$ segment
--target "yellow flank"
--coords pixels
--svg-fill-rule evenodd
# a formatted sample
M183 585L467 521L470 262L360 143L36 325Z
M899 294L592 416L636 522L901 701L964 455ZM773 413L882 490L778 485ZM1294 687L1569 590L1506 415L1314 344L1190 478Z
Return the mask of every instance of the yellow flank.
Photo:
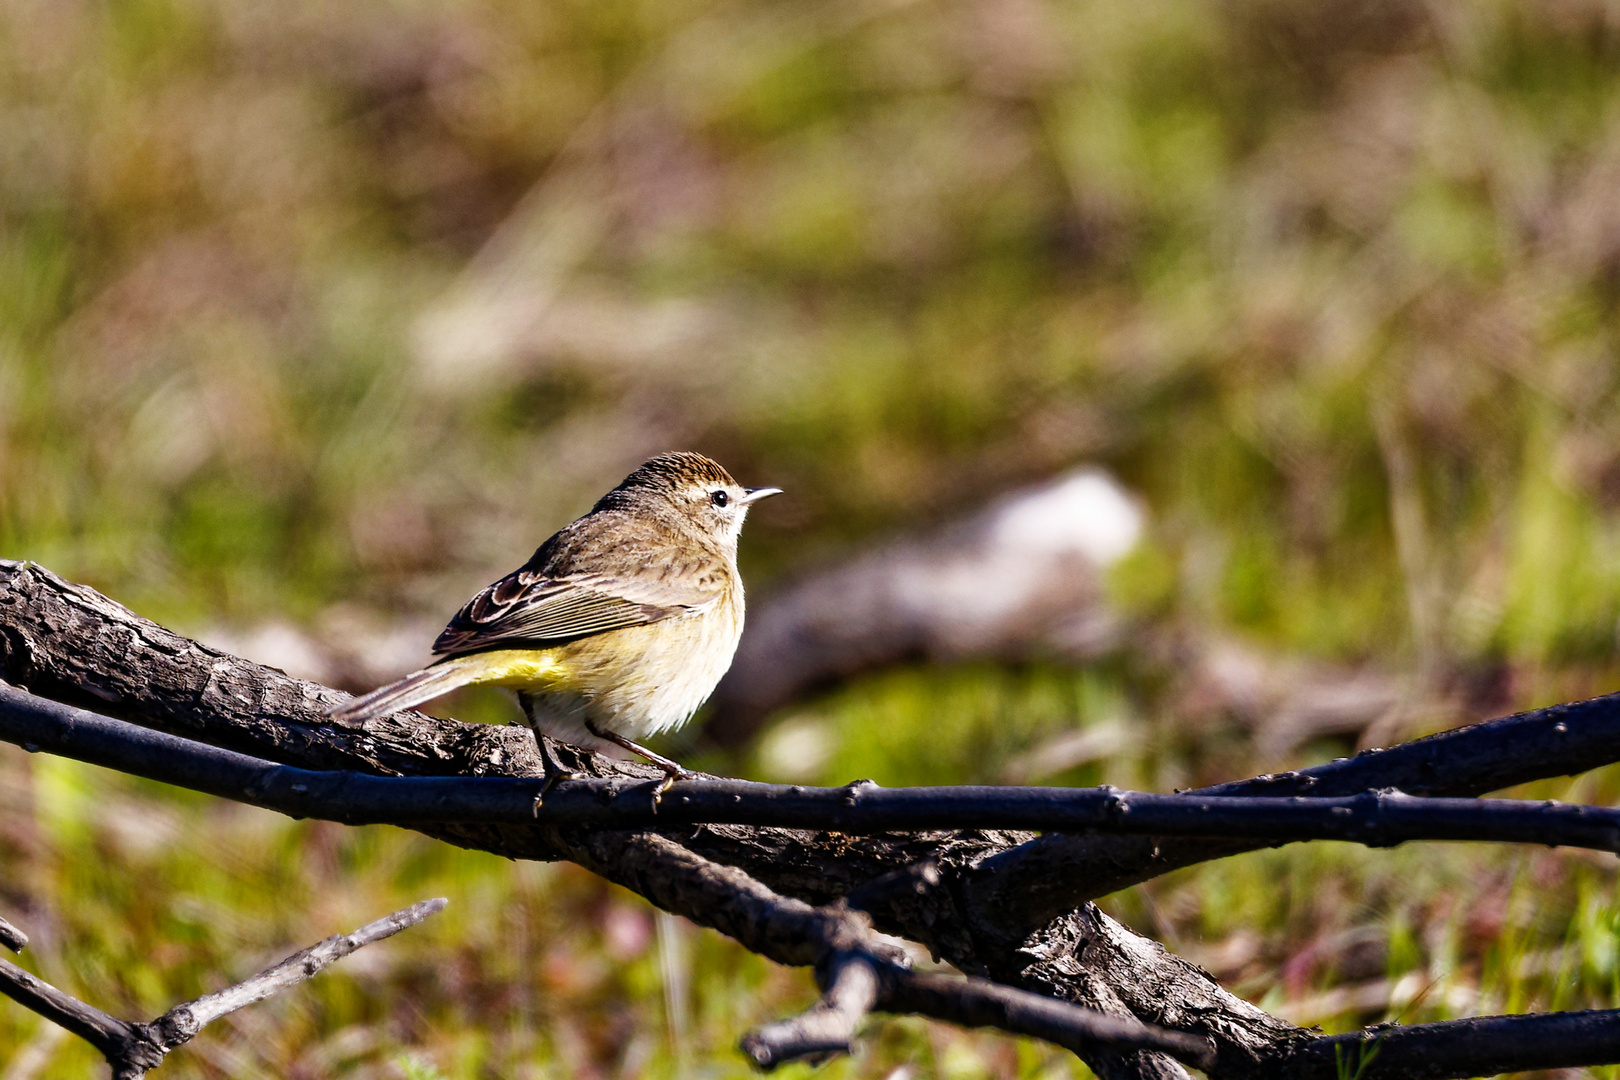
M565 681L570 674L570 667L559 657L557 649L535 650L512 649L483 652L457 658L454 662L457 668L468 675L470 683L490 684L533 691L550 689Z

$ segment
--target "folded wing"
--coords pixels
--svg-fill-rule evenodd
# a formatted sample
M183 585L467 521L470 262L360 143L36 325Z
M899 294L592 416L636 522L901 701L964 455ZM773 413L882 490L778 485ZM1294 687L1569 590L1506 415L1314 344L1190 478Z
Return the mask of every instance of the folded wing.
M671 617L703 610L719 599L724 579L704 574L676 585L666 580L615 579L596 575L547 576L528 566L487 587L469 601L434 642L434 653L457 654L497 647L546 648L617 629L652 623Z

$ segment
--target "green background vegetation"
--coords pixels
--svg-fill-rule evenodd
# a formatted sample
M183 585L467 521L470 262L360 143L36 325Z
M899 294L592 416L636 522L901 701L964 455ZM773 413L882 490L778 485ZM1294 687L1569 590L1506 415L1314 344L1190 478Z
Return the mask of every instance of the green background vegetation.
M1620 599L1620 15L1598 0L984 0L892 2L381 0L14 0L0 8L0 556L33 559L191 633L440 619L651 452L679 446L710 451L745 481L789 489L750 523L743 568L754 587L1080 462L1103 462L1147 501L1152 535L1112 584L1134 612L1283 654L1403 672L1479 715L1612 690ZM811 982L674 923L572 867L512 865L395 831L300 823L1 748L0 906L38 938L29 960L47 977L111 1010L148 1016L260 960L431 894L451 897L447 913L288 996L236 1015L164 1066L175 1077L498 1077L746 1075L733 1041L750 1024L807 1002ZM1507 1010L1620 1005L1612 861L1571 853L1433 845L1384 853L1317 844L1197 867L1107 903L1268 1008L1331 1027ZM1093 724L1125 724L1124 748L1060 779L1162 788L1269 767L1230 726L1188 725L1128 658L1081 672L1056 664L883 672L808 703L789 720L831 737L822 780L986 780L1043 736ZM897 1020L824 1076L1070 1076L1085 1070L1048 1047ZM90 1053L5 1006L0 1051L16 1075L77 1075ZM1537 793L1612 802L1620 781L1606 771ZM690 741L709 764L765 778L770 754L721 755ZM491 695L457 702L458 714L500 720L508 706ZM1296 764L1347 751L1327 739L1298 750Z

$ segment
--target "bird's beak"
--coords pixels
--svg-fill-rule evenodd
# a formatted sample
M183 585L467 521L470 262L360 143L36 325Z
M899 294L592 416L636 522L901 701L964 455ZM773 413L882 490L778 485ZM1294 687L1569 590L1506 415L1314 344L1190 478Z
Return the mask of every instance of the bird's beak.
M744 488L744 497L739 501L739 505L748 505L777 494L782 493L782 489L771 487Z

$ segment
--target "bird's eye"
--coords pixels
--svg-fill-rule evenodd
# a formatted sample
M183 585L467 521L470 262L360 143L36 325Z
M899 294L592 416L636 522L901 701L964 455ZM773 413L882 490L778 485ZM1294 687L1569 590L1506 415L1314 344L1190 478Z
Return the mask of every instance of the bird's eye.
M717 490L712 493L711 498L712 503L718 507L724 507L728 505L729 499L727 492L723 490Z

